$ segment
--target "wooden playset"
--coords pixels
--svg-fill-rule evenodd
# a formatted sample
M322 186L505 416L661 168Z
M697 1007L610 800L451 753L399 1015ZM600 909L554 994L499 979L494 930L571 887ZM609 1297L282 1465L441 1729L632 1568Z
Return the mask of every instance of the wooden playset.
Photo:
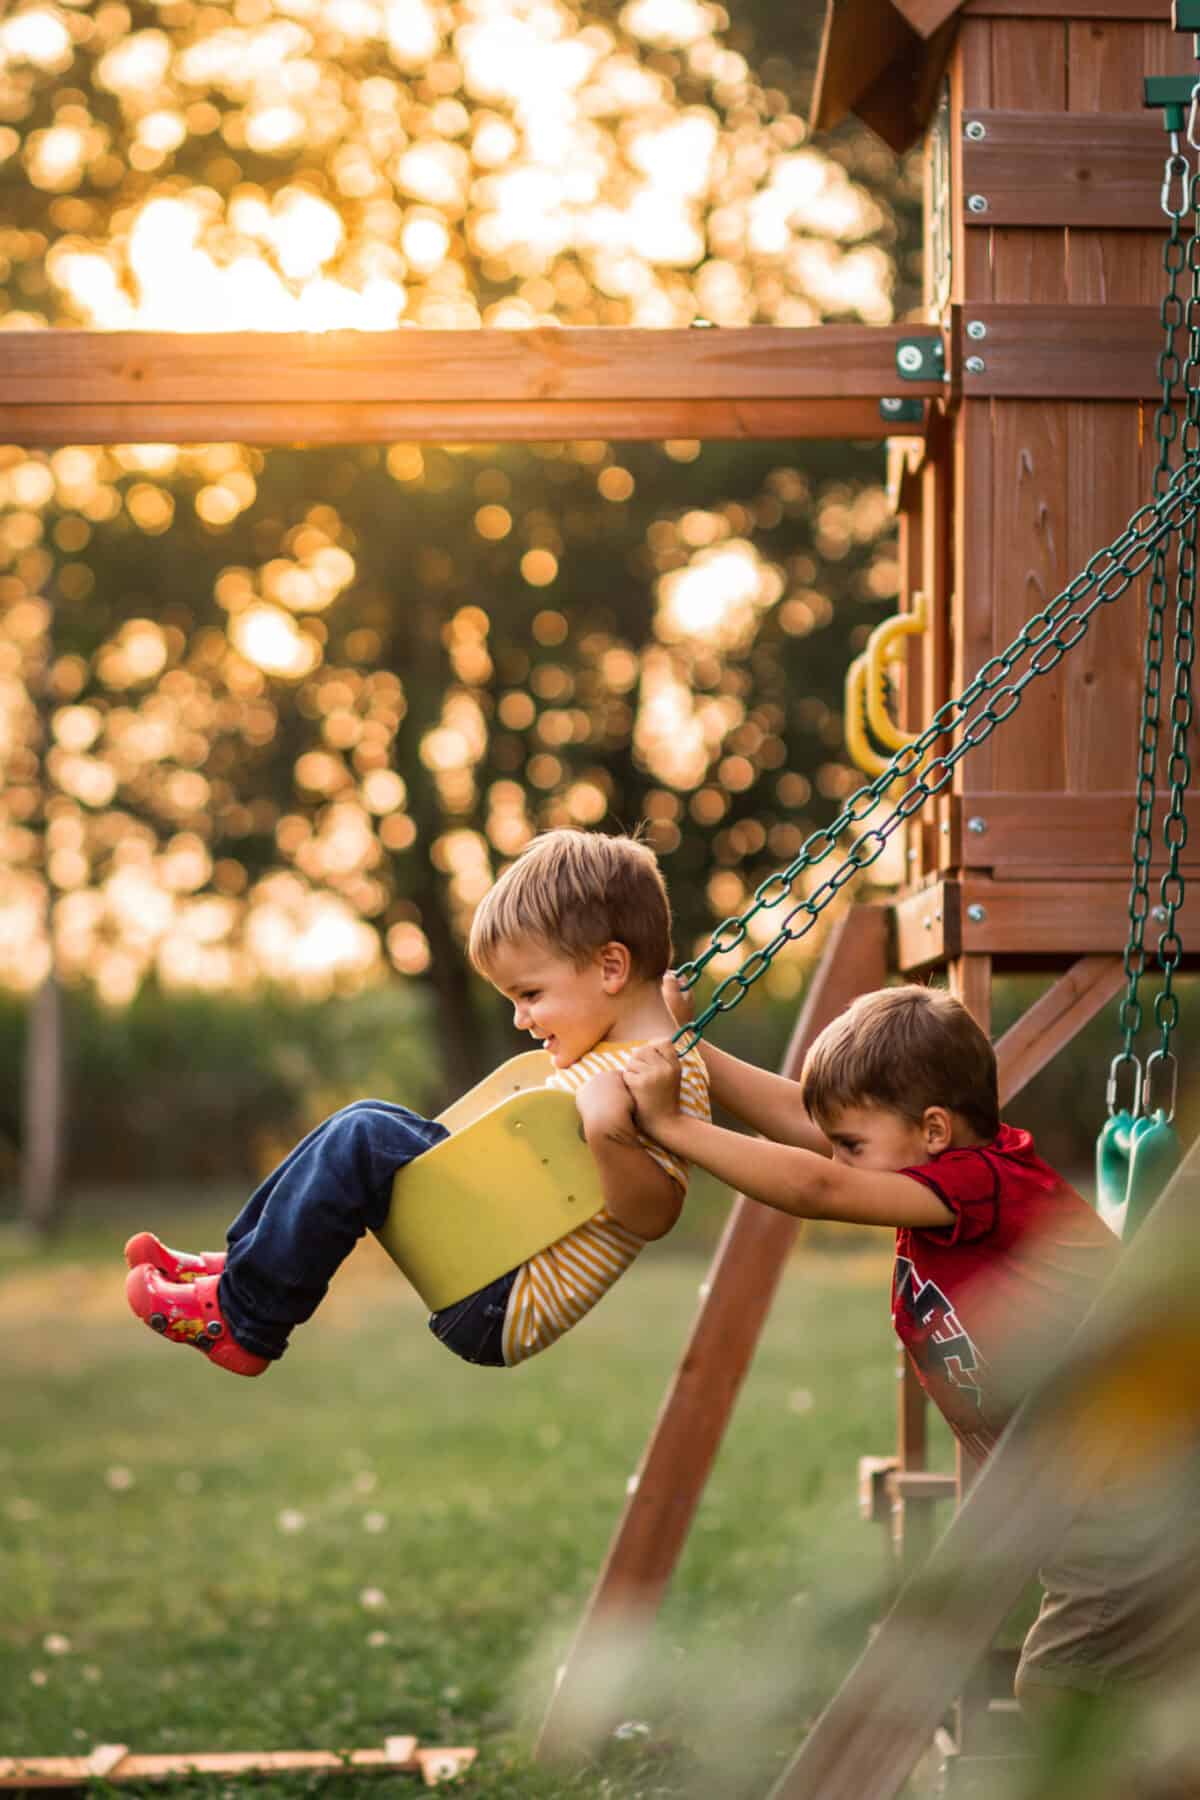
M903 572L899 616L879 631L850 680L851 746L872 781L756 900L752 914L785 902L780 932L719 987L702 1023L716 1019L896 833L903 835L907 878L895 901L854 906L831 931L784 1064L795 1074L815 1033L861 991L940 970L987 1029L994 972L1044 972L1054 983L997 1046L1005 1103L1126 986L1111 1109L1126 1136L1108 1143L1118 1207L1141 1119L1172 1110L1169 1006L1159 1060L1142 1090L1136 983L1156 940L1170 974L1185 966L1180 942L1197 911L1182 803L1190 741L1191 626L1200 481L1200 291L1190 172L1196 161L1192 0L1177 0L1177 31L1158 0L830 0L813 114L818 129L854 112L899 152L924 140L927 224L922 317L899 326L699 331L574 330L316 335L0 332L0 439L25 445L236 439L258 443L754 437L887 439ZM569 1750L590 1648L613 1619L652 1614L673 1570L794 1238L796 1221L739 1199L542 1732L545 1755ZM927 1468L923 1391L904 1365L895 1454L863 1461L866 1510L886 1523L901 1574L929 1549L936 1503L961 1498L959 1471ZM801 1755L779 1794L866 1797L847 1773L850 1736L824 1735L819 1779ZM510 1067L447 1119L464 1145L489 1119L497 1079L524 1106L526 1077ZM399 1212L384 1239L440 1305L457 1268L418 1269L428 1231L408 1242ZM989 1697L964 1705L945 1760L966 1771ZM892 1735L869 1793L895 1793L906 1751ZM721 927L707 956L748 944L747 916ZM1169 561L1174 600L1174 666L1161 670ZM830 858L837 870L798 904L798 876ZM570 1146L531 1154L543 1169Z

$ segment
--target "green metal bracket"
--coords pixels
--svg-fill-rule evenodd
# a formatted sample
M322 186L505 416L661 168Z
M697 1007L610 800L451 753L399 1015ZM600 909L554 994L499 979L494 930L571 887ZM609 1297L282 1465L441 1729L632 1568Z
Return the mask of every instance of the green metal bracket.
M1200 31L1200 0L1172 0L1172 27L1177 31Z
M1164 108L1164 125L1167 132L1180 132L1184 129L1186 114L1190 108L1194 90L1200 76L1154 76L1144 78L1144 106L1149 107L1158 106ZM1190 7L1195 5L1200 13L1198 0L1181 0Z
M923 420L924 408L923 402L917 398L884 397L879 400L879 411L881 418L890 423L919 423Z
M910 381L936 381L944 379L944 353L942 339L936 336L907 337L897 341L895 353L896 369L901 378Z

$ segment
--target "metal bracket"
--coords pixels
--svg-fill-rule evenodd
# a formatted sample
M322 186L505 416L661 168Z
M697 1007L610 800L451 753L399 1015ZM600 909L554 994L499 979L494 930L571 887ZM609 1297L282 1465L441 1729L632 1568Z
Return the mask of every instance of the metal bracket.
M1169 132L1182 132L1196 85L1196 77L1189 75L1165 75L1144 77L1144 106L1148 108L1157 106L1163 108L1165 129ZM1190 9L1196 5L1196 0L1184 0Z
M896 369L902 379L913 381L940 380L944 378L944 352L942 340L939 336L915 336L897 340L895 354Z
M890 423L919 423L923 420L924 404L922 400L916 398L884 397L879 400L879 411L881 418Z

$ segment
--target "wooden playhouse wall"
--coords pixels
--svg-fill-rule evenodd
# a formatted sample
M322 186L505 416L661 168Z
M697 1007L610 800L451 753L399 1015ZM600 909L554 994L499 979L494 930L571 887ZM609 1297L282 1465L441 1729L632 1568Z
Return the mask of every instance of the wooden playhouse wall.
M1197 72L1191 35L1171 31L1160 0L983 0L972 0L962 11L948 69L948 116L927 135L928 186L938 187L932 164L948 154L949 281L927 221L926 318L952 322L960 403L905 460L898 482L904 599L922 587L933 603L934 628L910 660L907 726L916 727L1061 590L1153 494L1159 308L1164 290L1162 174L1168 143L1161 110L1143 108L1144 75ZM898 910L900 963L911 971L965 953L1020 960L1120 949L1126 925L1146 584L1097 614L1084 641L1028 690L1019 711L959 766L953 787L909 842L909 872L925 886ZM982 373L966 373L971 356L982 358Z

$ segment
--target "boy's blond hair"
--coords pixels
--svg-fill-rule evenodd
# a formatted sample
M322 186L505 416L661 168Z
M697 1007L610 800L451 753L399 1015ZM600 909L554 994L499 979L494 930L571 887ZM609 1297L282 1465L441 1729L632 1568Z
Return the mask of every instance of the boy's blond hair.
M627 835L610 835L563 828L535 836L486 894L473 917L468 946L471 963L486 976L497 947L524 939L535 940L581 964L605 944L615 940L628 948L636 978L657 982L671 965L672 947L669 901L654 853L647 844Z
M803 1104L819 1125L847 1106L881 1106L918 1123L929 1106L941 1106L962 1116L979 1138L993 1139L1000 1127L995 1051L968 1010L946 991L906 984L863 995L821 1032L809 1050L800 1076Z

